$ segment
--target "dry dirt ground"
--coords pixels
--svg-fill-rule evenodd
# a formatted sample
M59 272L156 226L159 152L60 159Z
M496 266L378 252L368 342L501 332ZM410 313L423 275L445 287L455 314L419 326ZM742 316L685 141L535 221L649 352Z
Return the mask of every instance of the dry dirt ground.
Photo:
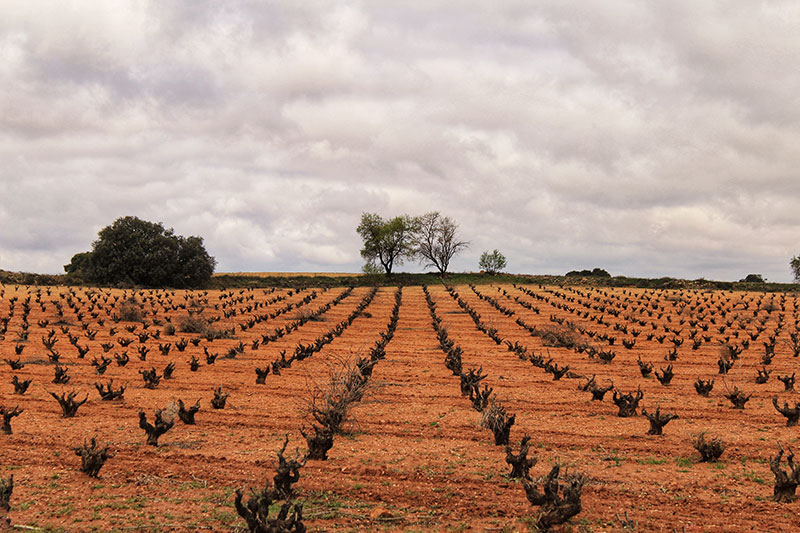
M364 313L322 350L256 385L255 370L325 333L351 313L370 289L358 288L323 315L275 341L253 347L253 342L337 297L344 289L316 290L134 291L4 286L0 300L0 323L9 318L0 348L0 360L21 360L21 370L0 361L0 406L24 410L10 422L14 433L0 436L0 478L15 477L9 519L26 530L106 531L173 530L244 531L245 525L233 506L235 488L260 488L273 476L276 453L288 434L287 456L306 450L300 427L308 426L307 401L340 361L367 354L387 326L397 288L381 287ZM776 378L797 371L790 335L797 331L798 310L795 296L749 293L636 290L483 285L454 287L455 293L501 338L571 368L559 381L484 334L443 285L429 288L450 337L463 349L463 368L482 367L493 393L516 418L510 441L531 435L534 477L545 475L556 462L589 478L583 490L583 510L561 529L571 531L661 531L797 531L800 503L773 503L769 458L782 446L796 446L798 433L772 406L773 395L793 406L799 399ZM345 435L337 435L327 461L307 461L295 486L308 530L467 531L533 531L538 510L527 502L520 482L509 478L504 449L495 445L469 400L460 394L459 379L446 368L421 287L403 287L398 329L373 373L370 393L354 410ZM600 402L578 388L592 374L600 385L612 382L621 392L643 391L642 408L678 414L660 436L647 435L649 423L642 415L620 419L610 393ZM167 407L178 400L201 403L195 427L177 422L154 447L146 445L137 414ZM578 326L576 339L617 352L608 364L569 348L550 346L515 322L519 320L540 330ZM203 308L202 316L220 316L215 328L236 328L234 338L209 340L194 333L168 334L168 326ZM73 448L94 436L114 452L96 479L81 473ZM700 431L721 438L727 446L718 463L702 463L691 441ZM738 345L761 330L725 377L717 372L722 343ZM59 404L48 394L74 391L89 398L73 418L63 418ZM144 322L114 321L122 300L134 296L145 308ZM67 385L53 384L54 365L43 343L52 329L57 340L53 348L71 378ZM675 376L669 386L640 375L638 357L660 370L672 363ZM173 361L174 377L146 389L139 371L153 367L159 372ZM94 384L109 382L127 385L122 401L102 402ZM774 358L765 368L773 373L764 384L754 382L770 337L777 330ZM752 396L743 410L734 409L722 394L736 386ZM315 296L304 305L241 330L241 323ZM112 362L101 376L91 361L124 353L131 359L125 367ZM693 385L697 377L716 380L709 397L698 396ZM214 387L230 394L224 410L210 407ZM33 381L24 395L15 394L11 377ZM666 361L674 340L681 341L675 361ZM139 341L146 325L161 338ZM90 350L82 359L69 337ZM225 356L241 342L245 349L232 358ZM193 355L202 363L196 372L188 368ZM207 365L204 348L220 357ZM181 353L173 345L195 338ZM144 361L139 358L139 346L150 348ZM166 356L158 348L166 342L173 346ZM691 333L703 343L693 350ZM510 312L503 314L482 294ZM117 343L120 338L132 340L126 348ZM614 345L597 337L615 336ZM637 340L630 350L621 341Z

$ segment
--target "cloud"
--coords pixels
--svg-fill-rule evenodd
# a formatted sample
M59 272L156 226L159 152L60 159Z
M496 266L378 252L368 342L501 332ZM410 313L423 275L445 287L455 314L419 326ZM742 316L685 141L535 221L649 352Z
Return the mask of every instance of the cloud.
M452 269L475 269L482 250L500 248L514 271L552 273L601 266L614 274L738 279L754 272L779 281L789 281L788 261L796 250L800 119L797 103L800 8L789 2L762 3L677 1L592 3L558 0L531 2L302 2L21 2L0 4L0 158L0 268L57 273L74 253L88 249L100 228L129 213L160 222L184 235L201 235L223 271L359 270L361 263L356 225L364 210L391 215L438 210L456 219L471 247L452 263Z

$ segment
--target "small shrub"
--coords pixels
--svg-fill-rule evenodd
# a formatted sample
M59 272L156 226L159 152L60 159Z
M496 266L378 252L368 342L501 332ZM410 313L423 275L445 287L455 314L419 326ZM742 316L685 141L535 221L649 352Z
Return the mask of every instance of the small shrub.
M795 407L789 407L788 402L785 402L782 408L778 405L777 396L773 396L772 403L776 410L787 419L786 426L789 427L798 425L798 421L800 418L800 402L795 402Z
M204 335L209 327L209 322L204 318L196 314L194 315L190 315L180 318L177 325L177 331L184 333L188 333Z
M276 474L273 478L273 483L277 494L284 498L290 498L293 494L292 485L300 479L299 471L306 463L306 457L300 457L299 450L296 450L294 458L290 459L286 459L284 455L289 440L287 434L281 448L278 452L278 462L275 466L276 470Z
M481 419L481 426L492 431L494 436L495 445L502 446L508 445L510 430L515 422L515 414L509 416L505 408L499 400L492 398L489 406L483 411Z
M140 370L139 372L142 377L145 384L144 386L149 389L153 389L157 388L161 378L153 366L150 370Z
M117 316L121 321L134 322L140 322L143 320L144 316L141 306L135 298L129 298L124 300L119 304Z
M293 503L291 485L300 479L299 469L304 466L307 458L299 459L299 454L287 461L283 454L288 443L288 435L278 453L278 462L275 466L276 474L273 479L273 488L267 480L263 489L259 492L251 491L251 495L247 503L243 503L243 490L237 489L235 493L235 507L238 513L247 523L248 531L256 533L278 532L287 533L305 533L306 528L302 521L302 503ZM278 509L277 516L270 517L270 513ZM277 501L285 501L279 508Z
M525 479L530 479L529 472L530 468L535 465L537 461L537 457L529 458L527 456L530 450L530 444L529 446L530 436L525 434L520 443L520 453L514 454L511 446L507 445L505 449L506 451L506 462L512 467L512 471L508 474L510 478Z
M714 379L706 380L702 380L699 376L695 382L694 381L694 386L698 394L705 397L708 397L710 392L713 390L714 383Z
M8 479L4 479L0 478L0 510L2 510L6 513L10 511L10 500L13 490L14 485L13 478L13 473Z
M227 398L229 397L229 393L224 393L221 386L219 386L214 389L214 396L211 400L211 404L214 409L224 409L226 404Z
M582 489L586 482L586 478L581 474L569 475L560 480L560 465L556 464L545 479L541 481L543 489L540 493L535 483L523 478L522 482L528 501L535 506L540 506L541 510L537 523L538 529L542 531L547 531L555 525L563 524L582 510L581 497Z
M60 396L59 396L52 392L49 393L53 398L57 400L62 409L62 418L71 418L75 416L79 407L85 403L88 399L88 393L82 401L74 401L78 394L75 390L69 393L64 393Z
M466 373L460 373L460 387L462 396L467 396L472 392L473 387L478 386L479 382L486 378L488 376L482 373L482 367L476 370L473 368L468 369Z
M32 379L29 379L20 381L18 376L14 375L11 382L14 387L14 393L20 395L24 395L27 391L29 387L32 382Z
M296 313L295 320L300 320L304 322L312 321L313 322L321 322L325 320L323 316L317 313L315 310L307 308L303 308Z
M154 413L154 421L152 424L148 422L144 411L139 411L139 425L146 433L147 437L146 444L154 446L158 446L158 440L160 437L174 426L174 419L165 419L163 411L160 409L156 409Z
M722 395L726 398L732 403L732 408L737 409L744 409L745 405L752 395L752 393L749 395L740 390L736 385L733 390Z
M663 427L672 420L679 418L677 414L666 413L662 414L658 405L656 410L654 413L648 413L643 407L641 411L642 415L648 419L650 423L650 428L648 432L649 435L661 435L663 432Z
M116 389L113 386L113 379L109 379L108 383L105 385L96 381L95 386L103 401L112 401L124 399L124 394L126 387L123 385Z
M195 425L195 414L199 411L200 407L200 400L198 399L195 404L187 409L182 399L179 399L178 402L178 411L177 411L179 419L185 424L190 425Z
M795 499L795 492L797 487L800 482L800 465L794 464L794 455L791 447L786 457L786 461L789 468L788 472L780 468L784 450L781 445L778 454L774 457L770 459L770 468L775 477L775 481L773 497L773 501L784 503L792 503Z
M307 442L308 450L307 459L316 460L327 460L327 454L333 445L333 433L329 428L312 424L313 434L310 432L306 433L305 428L301 428L301 433Z
M572 349L579 347L586 347L587 345L580 336L579 332L572 328L555 326L541 328L540 336L543 342L544 346L551 347L560 347Z
M81 457L81 471L89 475L90 477L97 478L100 470L107 459L114 457L114 453L110 452L108 447L100 447L97 445L96 438L92 436L90 446L85 441L83 446L73 448L76 456Z
M368 390L369 379L364 376L353 360L342 360L329 366L328 378L327 382L316 387L311 391L311 395L307 402L307 410L317 423L327 428L334 434L340 433L342 426L347 419L353 404L360 401Z
M616 390L613 391L613 401L618 408L618 417L630 417L635 416L639 403L643 397L643 393L639 387L635 393L622 393Z
M3 419L2 427L0 427L0 431L8 435L12 434L11 419L21 414L24 410L17 406L13 409L0 406L0 415Z
M725 445L719 437L712 438L709 442L705 438L705 433L699 433L693 440L693 447L701 454L701 462L716 462L724 451Z

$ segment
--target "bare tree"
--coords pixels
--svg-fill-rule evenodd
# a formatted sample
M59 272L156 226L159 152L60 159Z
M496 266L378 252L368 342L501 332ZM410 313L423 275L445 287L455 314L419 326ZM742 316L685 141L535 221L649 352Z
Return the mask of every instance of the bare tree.
M422 261L426 261L425 267L434 266L442 276L446 274L449 264L454 255L469 245L468 241L459 241L457 235L458 225L449 217L443 216L438 212L429 212L417 218L416 251Z

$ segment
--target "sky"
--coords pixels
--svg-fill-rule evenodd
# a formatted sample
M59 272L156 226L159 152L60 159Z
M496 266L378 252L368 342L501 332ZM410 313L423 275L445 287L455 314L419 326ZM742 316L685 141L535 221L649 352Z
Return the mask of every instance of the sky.
M73 254L90 249L100 229L126 214L161 223L179 234L202 236L220 271L287 271L358 272L363 264L357 227L362 211L391 216L438 211L456 221L470 247L452 261L451 271L477 270L480 253L497 248L507 257L509 272L548 274L601 266L614 275L736 280L755 272L772 281L791 281L789 260L800 251L800 3L793 1L604 0L392 1L75 1L3 0L0 13L0 269L59 274ZM407 261L399 270L420 272L423 265Z

